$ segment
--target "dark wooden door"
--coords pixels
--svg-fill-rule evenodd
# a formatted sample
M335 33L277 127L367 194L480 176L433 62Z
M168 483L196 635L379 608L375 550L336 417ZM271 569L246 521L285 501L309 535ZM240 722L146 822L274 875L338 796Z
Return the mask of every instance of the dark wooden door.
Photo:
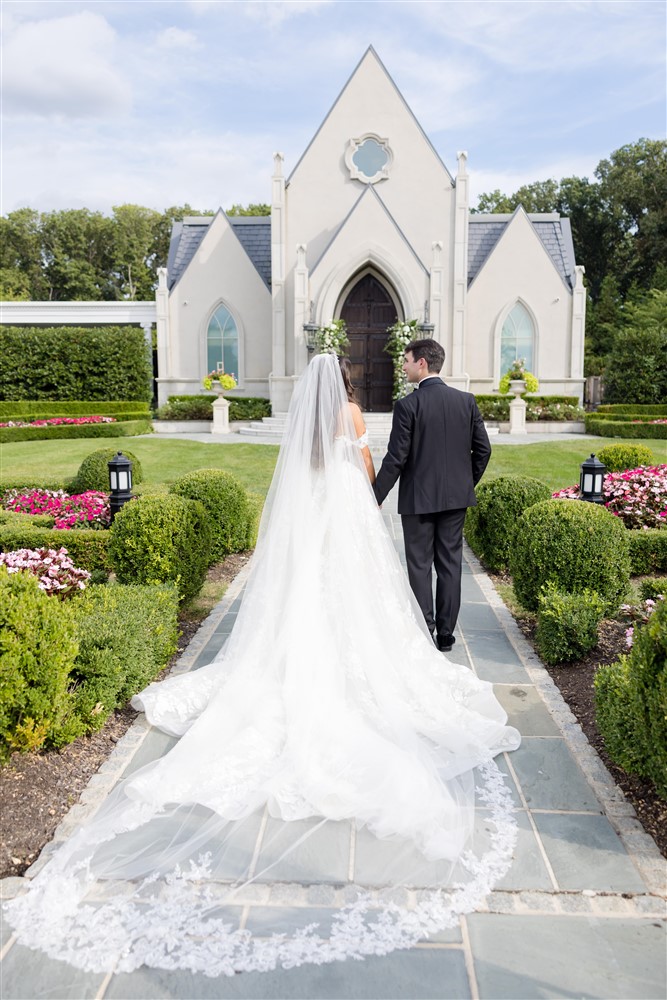
M352 379L363 410L378 412L388 412L392 409L393 363L391 357L384 349L387 342L387 330L397 319L395 306L387 290L373 275L368 274L359 280L347 297L340 314L346 323L350 345L348 351L352 369Z

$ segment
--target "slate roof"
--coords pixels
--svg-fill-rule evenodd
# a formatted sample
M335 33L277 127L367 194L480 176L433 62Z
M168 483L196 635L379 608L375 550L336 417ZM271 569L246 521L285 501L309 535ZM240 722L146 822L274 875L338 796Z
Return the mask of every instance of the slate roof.
M180 278L197 251L214 217L185 217L182 222L174 223L171 237L167 268L168 272L168 286L170 291ZM227 217L240 242L267 287L271 288L271 221L269 216L253 217Z
M527 214L528 218L567 287L574 288L575 256L569 219L562 218L556 214ZM488 258L514 216L514 214L478 215L470 215L468 249L468 286L472 283Z

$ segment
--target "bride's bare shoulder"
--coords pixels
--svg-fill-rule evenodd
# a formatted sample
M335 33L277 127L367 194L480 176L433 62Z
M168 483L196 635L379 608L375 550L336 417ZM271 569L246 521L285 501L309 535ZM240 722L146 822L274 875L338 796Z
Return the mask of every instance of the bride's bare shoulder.
M354 402L348 402L349 411L352 419L357 437L361 437L366 429L364 418L360 406Z

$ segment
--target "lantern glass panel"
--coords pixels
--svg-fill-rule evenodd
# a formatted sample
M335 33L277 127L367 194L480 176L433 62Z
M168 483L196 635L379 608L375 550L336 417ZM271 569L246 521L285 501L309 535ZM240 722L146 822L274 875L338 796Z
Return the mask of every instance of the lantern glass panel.
M599 495L602 491L602 475L598 473L595 476L595 493Z
M129 478L127 470L122 470L118 472L119 488L122 491L127 491L129 488Z
M118 479L116 470L112 469L110 471L110 487L112 491L118 491Z
M593 485L593 476L589 473L585 473L583 477L583 487L582 492L587 493L591 493Z

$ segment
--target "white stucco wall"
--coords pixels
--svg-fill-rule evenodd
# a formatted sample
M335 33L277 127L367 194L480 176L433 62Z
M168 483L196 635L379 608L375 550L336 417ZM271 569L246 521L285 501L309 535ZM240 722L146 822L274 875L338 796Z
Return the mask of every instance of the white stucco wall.
M201 380L207 373L206 333L209 321L216 308L223 303L234 317L239 333L239 384L235 395L268 397L271 360L271 295L245 251L224 214L220 213L214 219L194 257L169 296L169 327L171 332L167 376L159 379L159 396L161 400L170 395L202 392Z
M465 359L466 368L471 377L470 390L476 393L487 393L497 389L500 376L500 335L503 321L518 299L533 317L536 328L533 371L540 381L540 392L544 394L580 394L583 388L582 378L571 378L572 292L561 278L525 213L519 212L511 221L468 290L467 301Z

